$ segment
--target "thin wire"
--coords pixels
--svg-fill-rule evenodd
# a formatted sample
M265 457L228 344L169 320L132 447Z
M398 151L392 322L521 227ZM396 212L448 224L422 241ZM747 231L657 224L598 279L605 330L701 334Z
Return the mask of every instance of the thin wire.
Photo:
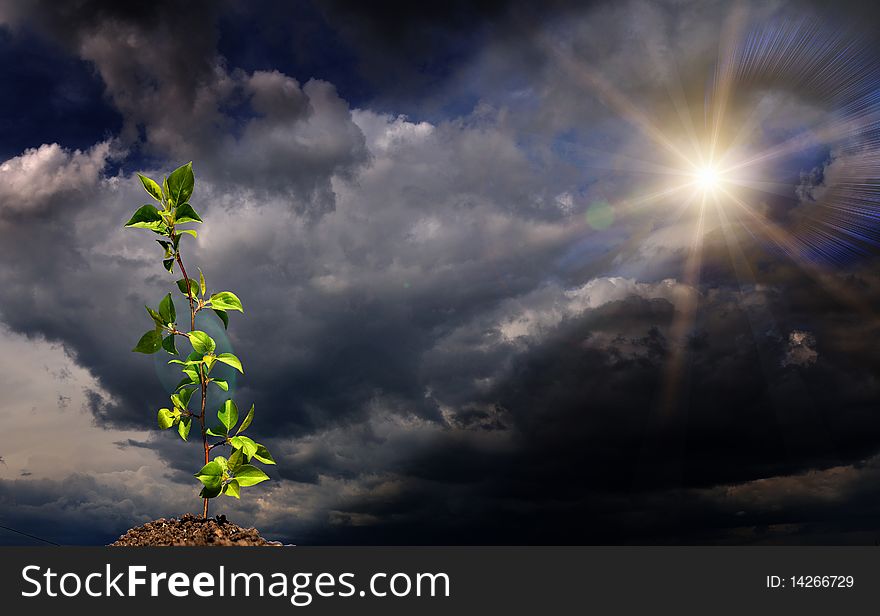
M61 545L52 541L21 531L11 528L6 526L0 525L0 528L34 539L52 545L61 547Z

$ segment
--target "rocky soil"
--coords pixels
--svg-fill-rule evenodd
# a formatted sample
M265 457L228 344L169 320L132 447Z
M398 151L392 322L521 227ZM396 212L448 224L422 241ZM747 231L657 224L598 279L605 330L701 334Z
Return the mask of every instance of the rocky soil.
M255 528L243 528L229 521L222 515L206 519L189 514L185 514L179 518L159 519L129 530L110 546L278 546L282 544L264 539Z

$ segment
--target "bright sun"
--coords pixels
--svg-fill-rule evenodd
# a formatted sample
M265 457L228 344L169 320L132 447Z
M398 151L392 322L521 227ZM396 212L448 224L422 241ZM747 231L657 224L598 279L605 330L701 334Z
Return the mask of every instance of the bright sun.
M721 173L715 166L707 165L698 168L694 174L696 186L706 192L710 192L719 187L721 180Z

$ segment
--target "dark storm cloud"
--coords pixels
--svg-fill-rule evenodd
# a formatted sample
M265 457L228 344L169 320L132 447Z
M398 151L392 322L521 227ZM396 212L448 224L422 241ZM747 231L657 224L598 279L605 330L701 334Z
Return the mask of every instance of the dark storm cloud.
M414 100L430 104L426 93L439 89L492 38L511 36L526 37L543 22L554 18L571 8L572 3L558 2L543 2L539 9L534 3L500 0L477 3L457 1L433 6L420 5L400 0L390 0L369 4L340 0L318 4L326 19L357 52L359 70L377 87L376 98L386 102L393 100L400 106Z
M151 493L142 493L135 489L146 476L145 472L122 473L110 479L103 477L99 480L92 476L74 471L62 480L32 479L0 480L0 494L3 498L4 524L17 529L33 529L36 535L46 540L61 544L109 544L131 527L133 520L150 521L141 512L148 509L159 510L158 515L173 516L187 510L188 503L180 499L171 491L160 489ZM36 541L3 531L0 535L0 545L40 544Z
M196 116L210 110L196 109L198 88L212 80L216 34L214 30L215 3L206 2L180 3L119 3L96 0L59 6L49 2L13 3L4 8L3 17L14 28L31 27L53 41L58 42L94 65L106 87L108 97L125 119L123 135L130 142L137 136L138 127L149 124L149 130L163 130L152 123L162 117L161 124L182 128Z
M804 285L803 295L796 299L758 292L738 299L735 289L716 287L707 296L689 348L686 392L669 417L660 416L658 397L669 344L667 331L675 310L666 300L628 299L608 304L560 324L551 335L518 354L496 386L477 402L492 401L493 423L513 445L500 450L477 443L462 443L457 432L484 429L479 425L450 422L455 428L397 469L409 484L397 499L367 497L347 503L343 511L379 520L367 530L356 525L320 534L321 541L365 541L416 542L427 527L439 541L569 543L660 542L718 542L803 541L810 532L819 533L815 541L848 541L846 533L871 530L870 525L854 528L848 518L849 502L871 492L866 483L836 495L820 506L806 489L798 503L761 487L763 478L776 477L779 491L820 469L858 467L877 450L880 424L871 410L880 391L873 376L880 367L870 348L879 331L876 320L859 325L860 335L847 334L858 314L833 298L835 318L811 316L828 314L824 287L795 275L787 282ZM796 368L786 363L787 333L795 322L807 328L821 341L815 362ZM608 346L590 344L611 323L612 331L631 330ZM747 505L738 502L738 491L757 494ZM767 527L796 520L788 531ZM771 323L760 321L768 313L780 316ZM782 512L768 513L777 498Z
M148 165L152 159L199 160L203 169L216 180L236 184L244 180L255 189L282 190L291 197L291 206L302 211L309 205L317 213L333 209L333 194L328 181L333 174L345 174L367 159L361 134L350 120L347 104L339 98L331 84L313 79L303 84L274 70L248 73L227 67L217 52L217 3L137 3L133 5L97 1L57 8L51 4L14 3L3 16L14 28L21 23L31 24L53 40L61 41L82 58L92 63L105 85L106 96L125 118L119 146L144 149L139 159ZM143 133L144 144L136 142Z
M22 4L2 17L17 27L27 24L93 64L126 125L118 137L78 152L51 144L21 153L0 166L0 316L13 331L58 342L97 379L85 401L96 424L109 430L152 427L163 392L150 359L127 351L148 323L142 304L155 305L169 285L148 234L119 228L145 197L125 164L159 174L193 157L197 180L193 202L206 221L184 256L204 268L210 288L230 288L242 297L247 314L232 316L229 343L246 363L235 398L256 403L255 435L268 443L279 461L265 500L237 507L273 536L299 542L474 542L760 541L799 514L823 533L862 532L845 518L848 504L878 505L867 493L876 462L864 462L880 447L880 420L875 419L878 323L849 298L876 305L880 284L869 263L846 274L804 272L755 242L747 250L756 280L743 282L719 233L708 236L699 288L678 281L690 230L652 221L641 243L615 251L635 229L627 219L604 233L583 223L585 209L596 200L626 193L628 178L597 172L556 148L561 134L636 155L646 142L610 119L611 113L554 64L542 42L554 18L563 16L581 61L598 63L620 88L650 99L666 82L658 70L673 51L699 65L717 42L716 4L557 6L538 16L525 3L458 4L434 14L404 3L323 5L323 20L350 47L384 102L408 99L398 88L412 88L438 106L479 93L484 102L430 123L353 107L322 75L292 75L256 59L245 70L219 56L222 34L239 8L187 3L176 21L169 18L172 5L85 2L75 8ZM191 506L192 449L160 434L119 440L120 456L154 450L154 466L100 477L0 482L15 524L62 514L72 521L61 541L106 541L140 518L177 513ZM679 342L687 348L674 403L662 405L667 368ZM673 325L694 295L699 297L698 318L685 341L674 340ZM850 475L849 490L827 490L827 504L810 500L809 487ZM763 487L766 479L802 492L788 502ZM642 280L614 272L645 267ZM507 91L517 69L523 88Z

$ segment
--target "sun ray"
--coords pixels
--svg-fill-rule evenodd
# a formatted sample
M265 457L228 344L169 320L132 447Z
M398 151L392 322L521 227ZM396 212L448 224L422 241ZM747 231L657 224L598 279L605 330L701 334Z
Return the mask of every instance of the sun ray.
M790 183L760 179L737 178L736 176L728 178L727 182L732 185L747 188L754 191L778 196L793 200L796 198L795 191L795 187Z
M745 21L745 10L742 5L738 5L733 10L725 22L719 45L718 62L716 63L715 86L710 106L712 118L711 125L711 132L708 145L708 154L705 165L715 165L716 155L734 80L736 56L736 42Z
M682 391L686 391L689 375L688 352L687 343L695 321L698 305L698 289L702 260L703 237L707 195L692 194L685 200L689 206L699 198L698 213L681 276L682 281L691 286L692 292L681 298L675 307L667 338L668 355L663 363L656 406L649 418L651 439L645 441L641 452L635 481L653 484L660 482L676 484L682 481L683 453L687 417L680 407ZM664 460L663 464L658 464L657 459ZM661 457L656 454L659 450L663 452Z
M592 169L616 171L626 171L650 175L671 176L684 174L681 168L644 159L629 155L591 147L580 143L567 143L561 148L569 152L575 150L582 154L588 155L595 158L596 162L581 163L581 167L585 169ZM600 162L604 159L609 162Z
M622 214L632 214L642 209L663 199L684 191L692 186L693 182L687 182L679 184L636 197L624 200L619 205L619 209Z
M544 42L548 51L566 71L570 75L599 94L603 101L618 113L618 115L686 164L691 164L691 160L674 144L672 140L635 105L624 95L598 73L575 61L571 54L562 49L557 45Z
M805 149L816 142L834 143L842 141L847 138L859 135L880 123L880 110L874 110L859 117L852 117L833 120L824 125L804 131L772 147L725 167L723 171L730 173L765 162L780 158Z
M671 51L667 47L665 55L665 64L669 72L669 78L666 83L666 91L672 103L680 123L683 128L692 152L691 160L695 160L700 165L704 164L704 155L691 108L688 102L677 61Z
M736 232L721 202L716 197L715 205L720 219L722 232L738 287L737 301L749 324L755 343L755 349L766 383L777 370L778 357L768 353L761 341L769 335L780 335L780 329L772 313L765 302L747 301L748 295L760 288L753 269L745 255ZM774 404L773 408L778 425L782 428L780 435L787 451L791 453L818 450L822 443L822 423L800 374L796 372L789 377L798 385L795 391L801 400L796 415L783 411L793 405ZM769 388L769 393L775 400L781 396L777 389ZM785 395L791 395L790 388Z
M875 313L874 308L868 304L857 294L823 270L805 255L810 251L810 247L802 240L793 236L768 219L753 211L749 205L732 193L724 191L728 198L734 203L754 222L759 230L785 253L796 267L822 286L828 288L838 299L842 300L862 314L873 318Z
M687 355L687 341L692 329L697 312L699 297L698 291L701 273L706 205L709 194L703 193L700 197L700 203L694 231L683 268L681 281L693 291L685 295L678 301L669 330L667 344L669 354L663 368L659 401L659 420L664 423L674 419L677 414L680 393L683 389L684 371Z

